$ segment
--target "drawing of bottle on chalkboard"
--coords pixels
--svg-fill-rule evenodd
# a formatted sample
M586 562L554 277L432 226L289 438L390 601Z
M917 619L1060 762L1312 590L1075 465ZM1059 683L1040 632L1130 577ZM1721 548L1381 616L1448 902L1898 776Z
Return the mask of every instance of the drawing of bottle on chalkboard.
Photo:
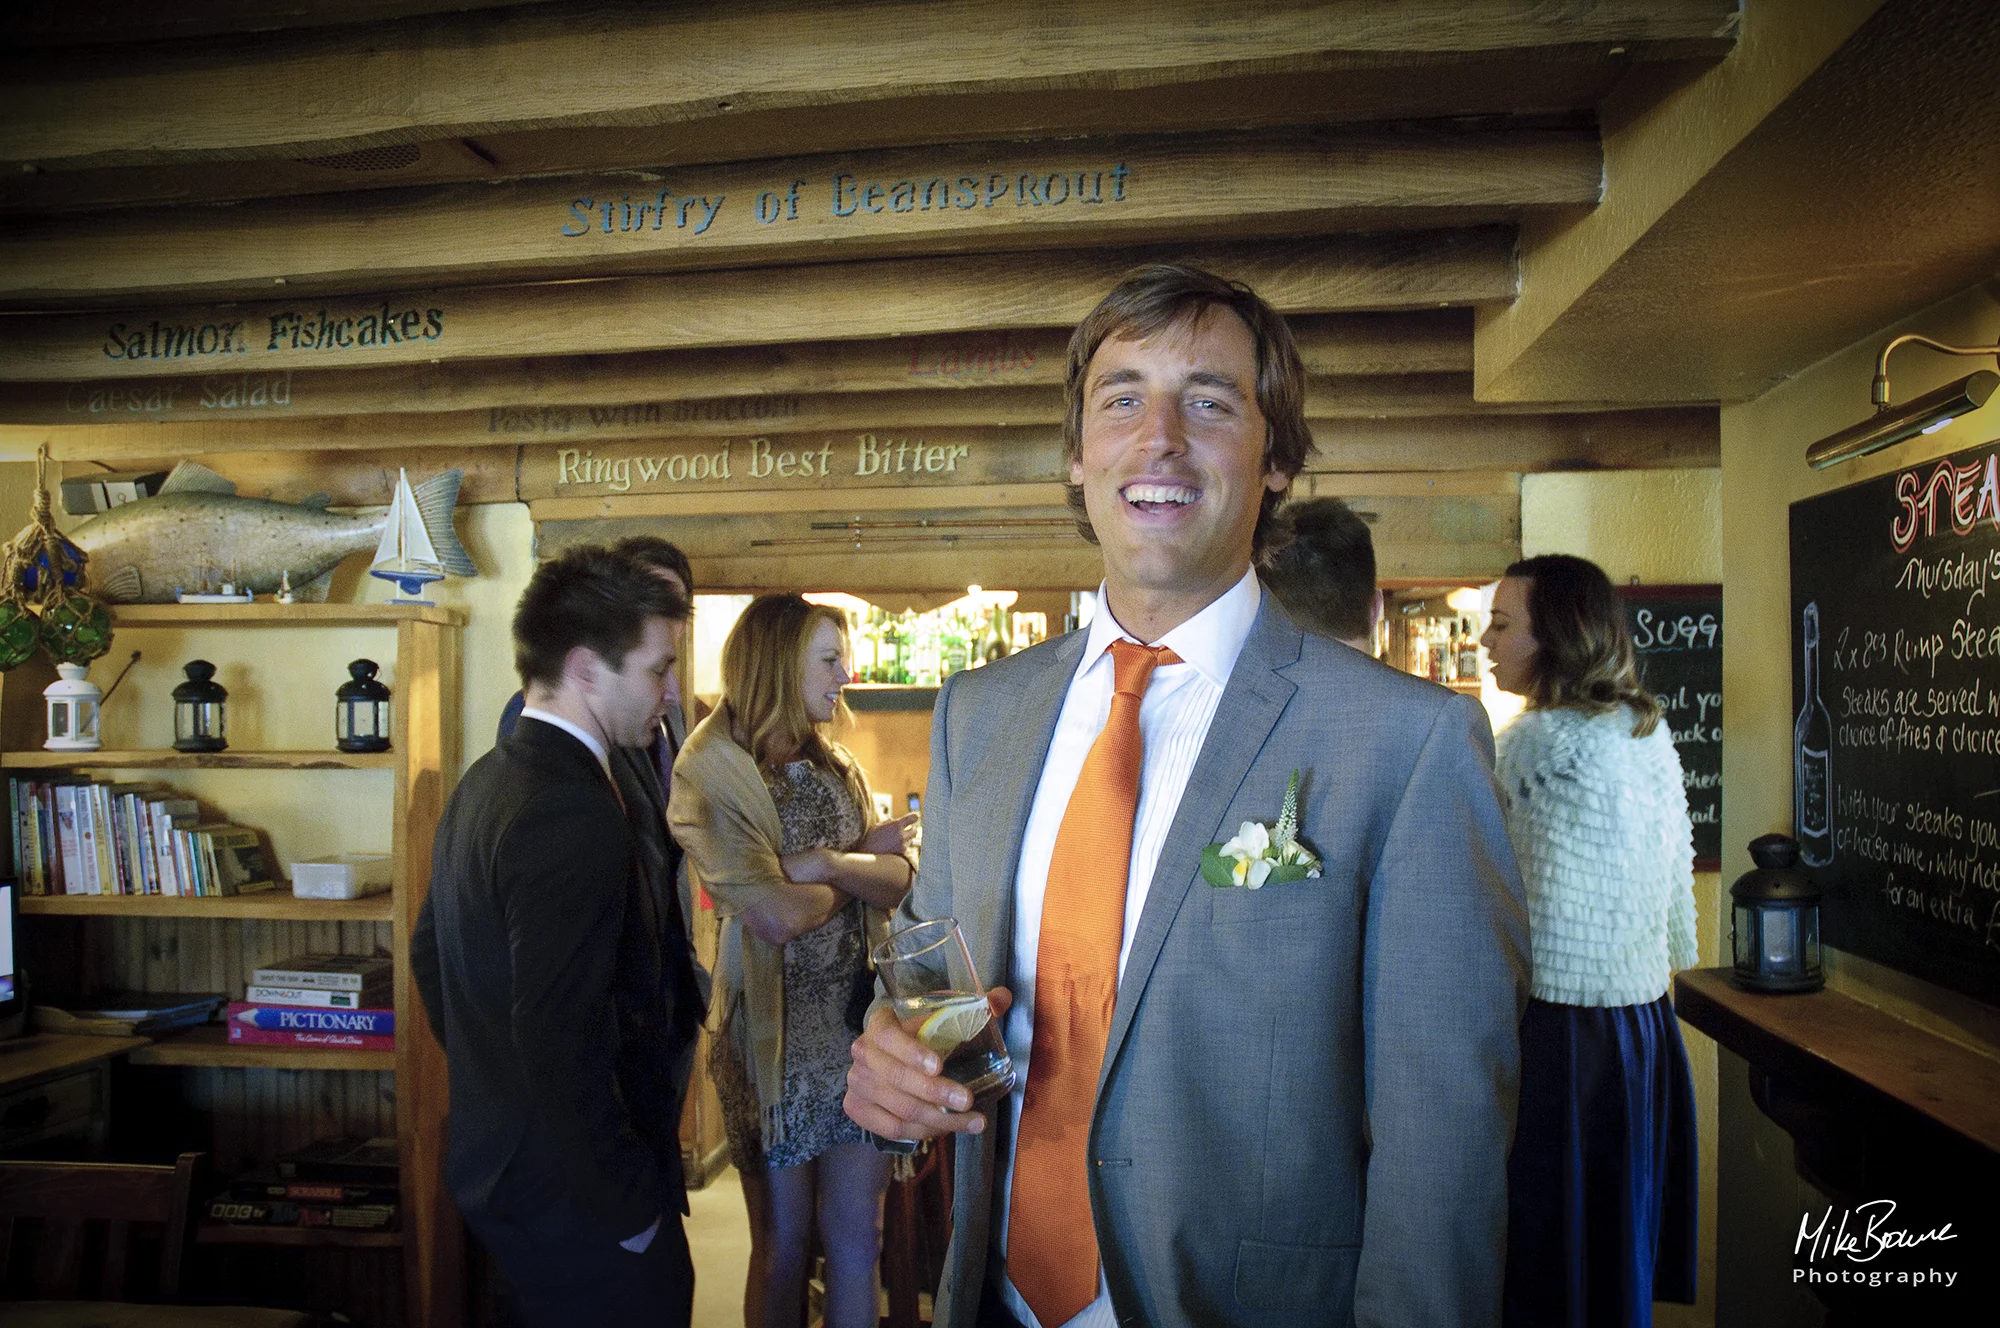
M1832 728L1830 715L1820 697L1820 635L1819 612L1816 602L1808 604L1803 611L1804 698L1795 725L1795 832L1803 862L1812 866L1826 866L1833 859L1833 788L1830 765Z

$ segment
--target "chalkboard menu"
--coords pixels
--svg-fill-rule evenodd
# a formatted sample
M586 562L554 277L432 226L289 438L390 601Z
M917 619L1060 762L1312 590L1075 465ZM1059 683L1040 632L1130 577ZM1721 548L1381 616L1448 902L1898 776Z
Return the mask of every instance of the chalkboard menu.
M1628 586L1619 588L1638 655L1641 681L1662 702L1680 760L1693 830L1697 870L1714 871L1720 868L1722 780L1722 607L1720 586Z
M1825 942L1988 1001L2000 1002L2000 668L2000 443L1991 443L1791 505L1794 830L1809 874L1827 890L1821 923Z

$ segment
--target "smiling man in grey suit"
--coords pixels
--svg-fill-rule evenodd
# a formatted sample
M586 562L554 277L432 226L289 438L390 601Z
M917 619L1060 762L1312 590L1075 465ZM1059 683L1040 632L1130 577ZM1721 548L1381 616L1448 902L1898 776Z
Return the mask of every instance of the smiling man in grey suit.
M1281 319L1248 289L1191 269L1158 265L1133 273L1084 321L1070 344L1067 380L1072 497L1105 557L1105 583L1090 627L950 681L936 702L923 867L901 920L955 915L992 994L1022 1083L988 1115L938 1072L940 1059L879 1008L853 1050L848 1114L884 1139L958 1134L954 1229L936 1321L951 1328L1153 1325L1478 1325L1498 1322L1526 946L1523 897L1491 781L1492 735L1477 704L1297 629L1249 571L1276 504L1311 450L1298 354ZM1200 875L1200 852L1249 822L1277 823L1292 772L1300 772L1299 837L1324 860L1318 878L1214 889Z

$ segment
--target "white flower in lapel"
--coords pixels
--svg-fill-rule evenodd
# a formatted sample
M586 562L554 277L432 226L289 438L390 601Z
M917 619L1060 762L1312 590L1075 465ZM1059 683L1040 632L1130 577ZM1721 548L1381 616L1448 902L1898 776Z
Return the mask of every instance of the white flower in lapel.
M1208 845L1202 852L1201 867L1204 878L1213 886L1257 889L1274 878L1281 883L1320 877L1320 859L1297 837L1299 772L1295 769L1289 779L1282 810L1275 831L1260 822L1242 821L1236 836L1224 843Z

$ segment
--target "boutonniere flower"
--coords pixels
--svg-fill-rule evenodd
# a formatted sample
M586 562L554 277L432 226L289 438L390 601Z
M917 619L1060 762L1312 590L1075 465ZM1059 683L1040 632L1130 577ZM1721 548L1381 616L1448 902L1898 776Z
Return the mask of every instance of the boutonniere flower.
M1244 821L1233 839L1205 847L1201 856L1201 874L1210 885L1219 888L1241 887L1256 890L1269 881L1284 883L1320 877L1321 860L1297 837L1299 772L1294 769L1289 780L1281 814L1275 828L1253 821Z

